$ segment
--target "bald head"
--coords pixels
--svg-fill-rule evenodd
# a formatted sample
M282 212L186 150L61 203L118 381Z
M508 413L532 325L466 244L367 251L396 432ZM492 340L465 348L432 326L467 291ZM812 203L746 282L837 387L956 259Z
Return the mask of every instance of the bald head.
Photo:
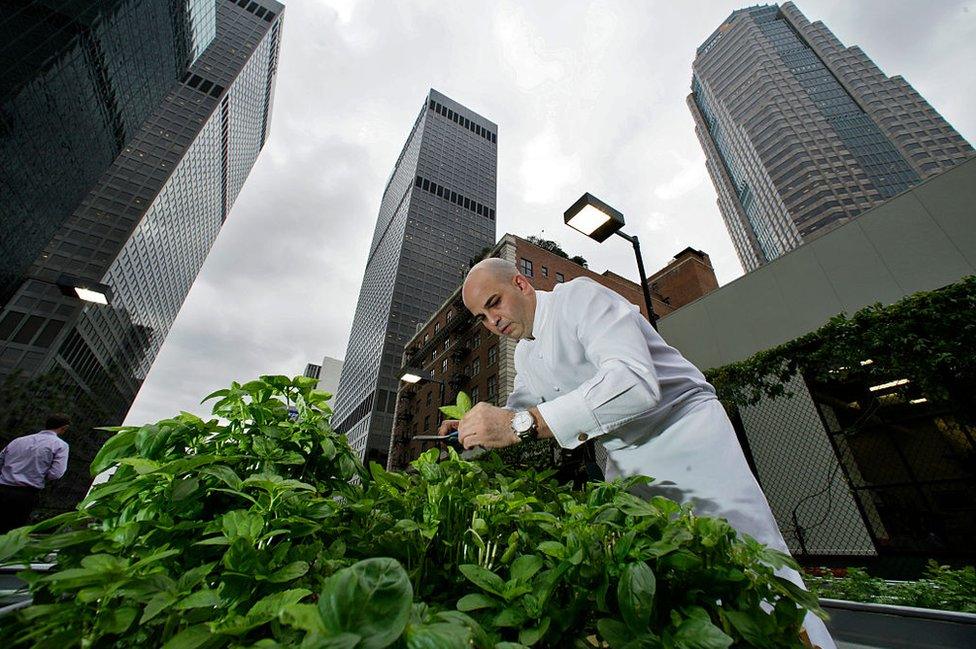
M534 289L528 279L520 273L513 262L497 258L489 258L478 263L469 271L462 288L462 298L469 311L494 333L518 339L531 336L535 307L535 298Z
M487 258L474 265L470 270L465 280L465 285L473 279L477 281L479 275L494 281L509 283L518 273L516 265L510 261L498 258Z

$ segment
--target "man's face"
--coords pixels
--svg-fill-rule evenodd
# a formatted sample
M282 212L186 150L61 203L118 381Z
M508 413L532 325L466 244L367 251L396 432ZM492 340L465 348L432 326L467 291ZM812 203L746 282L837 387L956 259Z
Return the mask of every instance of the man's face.
M493 333L515 339L519 339L531 336L534 316L534 299L533 290L527 279L519 274L508 280L502 280L489 273L477 273L467 279L462 291L463 301L469 310L487 329Z

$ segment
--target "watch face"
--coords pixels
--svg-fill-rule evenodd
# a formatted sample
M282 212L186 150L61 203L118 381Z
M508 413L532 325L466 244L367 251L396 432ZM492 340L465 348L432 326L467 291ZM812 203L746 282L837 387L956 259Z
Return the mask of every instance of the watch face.
M531 414L527 411L520 411L514 417L512 423L512 427L518 434L529 430L535 422Z

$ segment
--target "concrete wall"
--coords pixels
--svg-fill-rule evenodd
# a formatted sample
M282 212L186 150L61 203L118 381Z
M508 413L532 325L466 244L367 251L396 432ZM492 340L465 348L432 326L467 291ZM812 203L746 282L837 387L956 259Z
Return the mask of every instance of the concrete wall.
M865 213L857 219L793 251L662 318L658 324L663 337L703 370L747 358L759 351L784 343L821 326L831 317L842 312L851 313L874 302L891 303L915 292L939 288L976 272L976 158L933 178Z
M814 330L840 312L852 313L874 302L892 303L915 292L939 288L976 272L976 160L971 160L923 183L850 222L660 319L660 334L702 370L741 360ZM873 544L837 460L826 431L803 381L797 377L791 383L792 398L765 399L753 407L739 408L760 481L791 551L800 550L791 513L796 510L800 527L809 527L805 537L808 554L874 554Z

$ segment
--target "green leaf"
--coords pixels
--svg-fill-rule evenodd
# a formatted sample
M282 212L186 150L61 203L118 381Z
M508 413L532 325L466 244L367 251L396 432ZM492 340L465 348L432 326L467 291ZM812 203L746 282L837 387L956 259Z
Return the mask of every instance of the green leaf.
M822 618L826 618L826 615L819 606L819 602L815 594L802 588L791 581L775 574L773 578L778 588L798 604Z
M497 614L493 620L494 625L498 627L521 627L527 621L528 617L525 611L520 608L514 606L510 606Z
M402 635L409 619L413 595L412 587L407 573L396 560L388 558L371 558L357 563L334 574L325 581L319 600L319 609L327 632L334 635L346 632L361 635L361 649L380 649L389 645Z
M521 555L512 562L511 567L511 578L521 580L529 580L543 567L544 563L542 559L536 555Z
M204 468L201 472L202 474L211 475L221 480L232 489L239 491L242 487L242 480L233 469L225 465L219 464Z
M676 649L725 649L733 643L733 639L726 634L709 620L699 617L692 617L683 621L674 632L673 641Z
M503 597L505 589L505 582L496 574L480 566L473 564L464 564L457 567L461 573L472 582L483 589L493 594Z
M104 443L92 461L90 468L90 475L95 476L114 465L117 459L129 454L133 450L138 428L132 427L123 429Z
M631 639L633 635L632 631L623 623L617 620L608 618L602 618L597 621L597 629L601 638L607 642L614 649L622 649Z
M495 600L481 593L475 593L466 595L459 599L456 606L457 610L464 611L468 611L494 607L498 604Z
M164 644L162 649L195 649L204 645L212 638L212 634L207 624L200 624L186 628L171 638Z
M307 589L299 588L274 593L266 596L255 603L247 613L247 617L253 620L267 621L276 618L289 606L297 603L302 599L313 593Z
M135 619L138 613L138 609L130 606L115 608L109 608L101 613L98 621L101 629L104 633L114 635L121 634L129 628Z
M264 519L258 514L244 510L235 510L225 513L221 520L221 526L225 534L228 538L233 539L240 537L252 542L258 538L264 526Z
M445 416L446 418L454 420L458 420L462 419L465 413L456 406L442 406L438 408Z
M620 577L617 589L618 602L623 620L634 633L647 632L654 601L656 586L656 580L653 572L646 563L641 562L627 565Z
M207 401L217 397L224 397L230 394L230 390L226 389L221 389L213 392L208 395L201 400L201 404Z
M521 629L519 633L519 642L527 646L531 646L537 643L545 634L548 629L550 620L547 616L537 626L529 627Z
M173 501L180 501L187 498L197 491L199 484L199 480L196 478L185 479L175 480L172 488L171 497Z
M456 402L456 406L461 413L464 414L471 410L472 406L472 402L470 396L462 391L457 394Z
M144 624L157 616L157 615L171 606L176 602L177 596L169 592L160 592L150 599L143 611L143 614L139 621L140 624Z
M28 544L29 539L28 534L28 528L21 527L10 531L0 537L0 564L6 563L9 559L13 557Z
M422 625L408 625L405 636L407 649L466 649L472 645L471 638L471 631L466 627L444 622Z
M215 607L221 605L221 599L216 590L204 589L195 592L183 598L175 607L181 610L196 608Z
M154 461L137 457L129 457L118 460L120 464L131 466L135 469L136 473L140 475L146 475L158 471L160 468L160 464Z
M325 628L320 614L316 605L312 604L298 603L294 603L283 607L280 614L280 618L283 624L312 633L325 634Z
M295 561L277 570L268 577L268 581L272 583L282 583L294 580L306 574L310 567L308 562L304 561Z
M564 545L556 541L546 541L538 544L538 550L548 555L558 559L562 559L566 557L566 549Z
M776 645L768 638L768 625L760 621L772 622L771 617L761 611L751 613L740 611L722 609L720 613L730 624L750 645L761 648L771 648Z

